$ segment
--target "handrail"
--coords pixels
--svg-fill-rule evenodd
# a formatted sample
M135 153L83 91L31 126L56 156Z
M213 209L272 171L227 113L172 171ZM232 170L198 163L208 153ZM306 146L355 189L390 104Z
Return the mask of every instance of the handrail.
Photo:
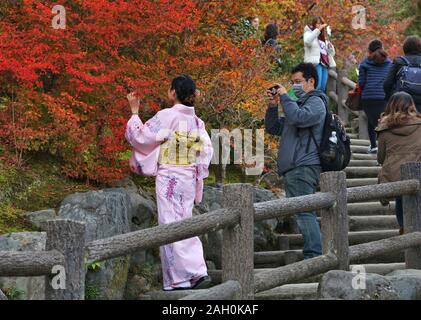
M319 193L315 194L291 198L286 198L264 202L254 204L255 212L254 222L259 221L276 218L284 216L292 215L297 213L328 208L335 204L336 196L332 193Z
M160 226L93 241L86 245L86 260L90 263L129 254L133 252L163 245L224 228L238 223L239 213L230 209L221 209L175 223ZM255 221L259 221L286 216L308 211L328 208L335 204L335 195L331 193L319 193L311 195L273 200L254 204L255 212ZM347 188L348 198L349 203L393 197L406 194L411 194L420 190L420 183L416 180L403 181L362 187Z
M152 228L142 230L93 241L87 244L85 248L86 252L86 260L90 263L126 255L135 252L139 250L151 248L167 244L186 239L231 226L233 226L239 223L240 209L220 209L207 214L193 217L179 222L157 226Z
M0 276L41 276L51 274L52 268L56 265L64 265L64 256L59 252L55 250L50 251L16 251L18 252L10 251L0 251Z
M333 268L348 269L350 262L406 249L407 268L421 265L421 255L419 251L421 244L421 226L418 215L421 190L421 163L409 163L401 166L402 181L360 187L346 188L346 172L328 172L321 175L321 193L293 198L286 198L253 204L253 189L251 185L241 184L223 186L223 209L218 210L173 223L85 243L85 223L65 219L47 221L47 251L29 252L0 251L0 276L37 276L50 274L54 265L66 266L66 270L71 286L62 292L58 293L50 288L46 288L46 296L52 299L83 299L83 285L86 263L119 257L138 251L171 243L223 229L223 264L222 278L225 283L208 291L199 292L187 298L209 298L213 295L245 299L252 297L253 293L322 273ZM264 271L254 275L253 268L254 253L253 245L253 222L319 209L323 211L321 212L324 255L278 268ZM349 247L347 203L398 197L404 194L405 229L409 234ZM238 261L242 265L238 269ZM235 290L240 293L234 295Z
M409 194L413 194L420 191L420 182L417 180L407 180L405 181L401 181L389 183L366 186L357 187L349 188L347 190L348 203L362 202L364 201L379 200L385 198L394 198L400 196Z

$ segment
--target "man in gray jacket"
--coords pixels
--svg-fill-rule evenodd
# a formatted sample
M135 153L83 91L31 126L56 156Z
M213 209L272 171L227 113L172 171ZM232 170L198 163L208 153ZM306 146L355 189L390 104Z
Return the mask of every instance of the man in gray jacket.
M314 194L319 183L321 169L318 148L311 136L311 130L319 146L322 138L328 98L324 93L315 89L318 82L317 70L312 63L301 63L292 70L292 81L294 92L299 99L295 101L288 95L286 90L283 86L278 84L279 88L274 95L268 92L269 100L269 107L266 113L265 121L266 131L270 134L280 137L280 144L278 152L278 174L284 177L284 184L287 197L295 197L305 195ZM322 254L320 229L315 212L296 214L296 221L304 240L303 254L306 260ZM279 101L282 107L281 114L279 117Z

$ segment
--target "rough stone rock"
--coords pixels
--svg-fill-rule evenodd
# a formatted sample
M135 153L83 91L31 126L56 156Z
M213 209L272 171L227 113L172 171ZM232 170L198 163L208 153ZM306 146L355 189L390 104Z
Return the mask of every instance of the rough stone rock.
M398 293L400 300L421 300L421 270L409 269L403 270L397 270L387 275L387 278L393 283L395 288Z
M49 210L44 210L33 212L25 213L24 216L32 225L41 230L44 230L43 225L46 221L56 219L54 218L58 218L54 209L47 209Z
M128 278L125 294L125 299L128 300L134 300L139 299L140 296L145 293L149 291L150 291L151 287L148 280L138 275L134 275Z
M0 288L5 292L12 292L13 296L13 299L24 300L45 300L45 277L41 276L39 277L0 277ZM23 232L19 233L13 233L1 236L0 237L0 251L41 251L45 250L46 244L46 234L43 232Z
M215 270L217 269L215 263L212 261L208 260L206 261L207 269L210 270Z
M386 276L382 276L369 273L365 274L365 289L354 288L356 281L356 274L351 272L341 271L330 271L323 276L318 289L318 294L319 298L328 299L361 300L417 300L421 299L421 270L398 270Z
M5 294L0 290L0 300L8 300Z
M276 239L275 232L278 226L278 219L272 219L255 223L254 231L255 251L276 250ZM203 244L207 260L210 260L214 262L217 268L221 267L222 230L220 230L208 234L201 237ZM222 208L222 191L220 187L210 186L205 186L204 189L203 201L197 208L202 214ZM255 192L255 203L269 201L277 199L279 197L269 190L258 188L254 188Z
M117 187L124 188L128 193L130 198L132 210L128 214L131 232L154 227L157 223L157 217L158 217L156 201L154 195L137 186L129 176L119 181L115 182L114 186ZM131 254L130 259L129 277L139 274L139 270L151 265L160 265L159 252L157 247L156 249L146 250L141 250Z
M65 198L60 207L58 215L62 218L85 222L87 232L86 236L88 242L94 240L106 238L125 233L130 232L129 215L132 209L129 193L121 188L116 188L99 191L73 194ZM114 259L101 262L98 267L88 269L86 280L87 285L90 290L95 293L95 298L100 299L111 299L118 300L123 298L124 292L126 285L129 266L129 257L120 257Z

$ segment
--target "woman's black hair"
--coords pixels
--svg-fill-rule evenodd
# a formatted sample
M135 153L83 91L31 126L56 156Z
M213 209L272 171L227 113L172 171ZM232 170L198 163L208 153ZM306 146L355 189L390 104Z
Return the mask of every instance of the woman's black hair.
M368 50L372 53L370 59L375 62L380 64L385 62L388 57L388 53L385 50L382 41L375 39L369 43Z
M172 80L171 89L171 90L175 90L177 97L177 98L181 104L188 106L194 106L195 102L196 94L196 85L194 81L190 76L186 75L182 75L177 77Z
M264 40L265 44L268 40L273 39L277 39L277 38L279 35L279 30L277 25L275 24L268 24L266 27L264 36Z
M368 48L370 52L375 52L376 50L383 49L383 44L380 40L376 39L372 41L369 44Z

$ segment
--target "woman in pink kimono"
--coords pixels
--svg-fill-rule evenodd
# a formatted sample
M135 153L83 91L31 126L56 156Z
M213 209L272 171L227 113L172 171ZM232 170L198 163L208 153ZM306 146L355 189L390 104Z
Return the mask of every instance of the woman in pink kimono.
M173 107L159 111L155 116L144 124L138 116L140 102L133 93L127 96L132 110L132 116L127 125L126 138L133 148L133 152L130 162L131 170L139 175L150 176L156 176L156 192L159 224L168 224L191 218L194 205L201 203L203 191L203 179L208 177L208 168L213 154L213 150L210 138L205 129L204 122L196 116L194 106L195 99L198 93L195 83L189 76L182 75L174 79L168 93L169 99ZM204 258L202 243L198 237L196 237L159 247L163 273L164 290L196 289L209 287L210 282Z

